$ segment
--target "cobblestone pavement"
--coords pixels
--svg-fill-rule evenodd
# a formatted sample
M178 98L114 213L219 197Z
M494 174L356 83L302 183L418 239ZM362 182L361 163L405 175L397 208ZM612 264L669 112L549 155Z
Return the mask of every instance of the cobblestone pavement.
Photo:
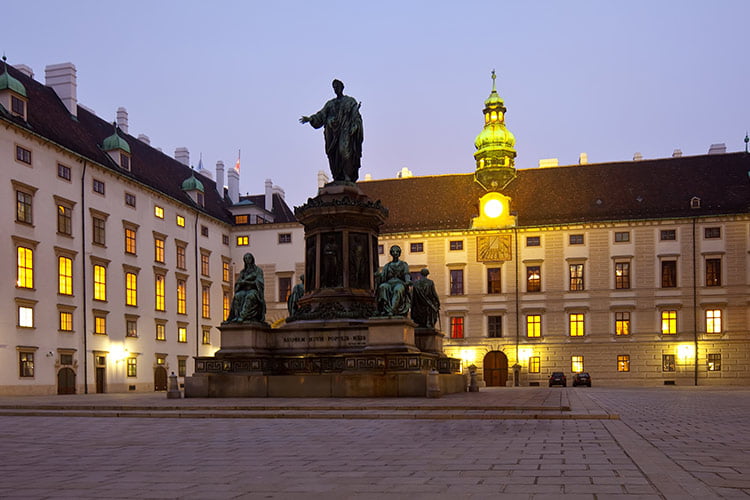
M0 419L0 498L354 498L359 499L420 498L737 498L750 496L750 389L676 388L633 389L589 388L519 388L483 389L480 393L451 395L440 399L354 400L167 400L162 395L100 395L65 397L0 398L0 408L8 409ZM164 408L159 418L103 418L95 416L96 407ZM85 407L80 416L12 416L11 409L59 408L61 415L72 406ZM184 409L219 407L234 414L236 418L186 418ZM301 407L313 418L278 418L279 412ZM473 416L483 408L496 408L498 418L477 419ZM265 417L239 418L249 407L267 412ZM576 418L557 418L569 412Z

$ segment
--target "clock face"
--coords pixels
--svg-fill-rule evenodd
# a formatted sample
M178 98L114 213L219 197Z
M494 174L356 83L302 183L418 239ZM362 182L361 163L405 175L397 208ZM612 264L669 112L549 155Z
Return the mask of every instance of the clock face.
M481 262L496 261L507 261L512 259L511 242L511 235L490 235L488 236L477 236L477 260Z

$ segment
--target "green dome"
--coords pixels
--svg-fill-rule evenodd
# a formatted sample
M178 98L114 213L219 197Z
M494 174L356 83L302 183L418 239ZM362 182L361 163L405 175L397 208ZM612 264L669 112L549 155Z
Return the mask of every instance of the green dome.
M487 124L475 139L475 146L477 150L490 149L513 149L515 145L515 136L507 129L503 123L500 122Z
M24 97L28 97L27 96L25 88L21 82L10 75L6 68L4 68L4 72L0 76L0 90L4 90L9 89L18 94Z
M103 151L111 151L119 149L124 151L129 154L131 153L129 145L125 139L119 136L116 130L113 135L106 138L103 142Z
M197 190L204 193L204 187L202 183L193 175L190 177L183 182L181 188L184 191L188 191Z

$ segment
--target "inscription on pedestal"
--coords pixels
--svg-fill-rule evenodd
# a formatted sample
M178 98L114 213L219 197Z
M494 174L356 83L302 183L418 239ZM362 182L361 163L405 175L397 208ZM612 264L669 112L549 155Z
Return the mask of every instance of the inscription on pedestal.
M310 335L306 335L296 332L293 334L285 335L281 335L277 338L278 342L277 347L284 349L293 349L316 348L316 349L346 347L350 348L359 347L365 347L367 344L367 335L361 334L326 334L314 333Z

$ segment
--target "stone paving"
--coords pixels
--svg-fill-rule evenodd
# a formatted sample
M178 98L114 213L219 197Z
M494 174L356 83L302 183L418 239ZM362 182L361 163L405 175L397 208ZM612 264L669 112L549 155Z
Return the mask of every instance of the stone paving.
M750 389L666 388L618 389L593 388L502 388L448 396L438 399L278 399L166 400L164 394L134 394L0 398L0 498L411 498L742 498L750 496ZM96 412L106 408L124 417L140 410L153 414L136 418L101 418ZM209 417L201 407L233 414L233 418ZM46 412L42 417L12 412ZM64 416L75 406L80 416Z

